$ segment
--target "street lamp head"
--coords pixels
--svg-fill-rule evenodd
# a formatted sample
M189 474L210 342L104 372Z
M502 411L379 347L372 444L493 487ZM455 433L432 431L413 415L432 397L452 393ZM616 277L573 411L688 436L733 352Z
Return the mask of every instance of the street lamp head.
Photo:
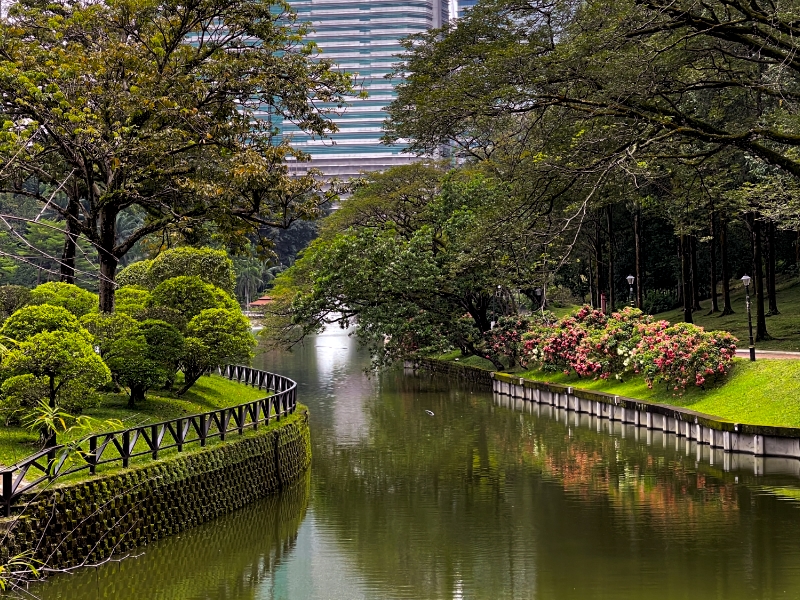
M635 279L636 278L632 275L630 275L626 277L627 282L632 286Z
M744 275L741 279L742 282L745 287L749 287L751 281L751 277L747 275Z

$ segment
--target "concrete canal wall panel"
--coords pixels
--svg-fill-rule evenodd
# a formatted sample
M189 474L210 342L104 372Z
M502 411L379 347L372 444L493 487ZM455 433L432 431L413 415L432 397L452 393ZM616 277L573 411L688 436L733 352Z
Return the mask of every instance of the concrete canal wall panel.
M276 427L188 454L177 454L158 461L113 474L99 475L88 480L47 489L28 499L28 505L17 519L0 520L0 563L27 552L50 568L59 569L100 562L107 557L182 531L232 511L259 498L276 492L296 479L309 467L311 459L310 434L307 415L297 413Z

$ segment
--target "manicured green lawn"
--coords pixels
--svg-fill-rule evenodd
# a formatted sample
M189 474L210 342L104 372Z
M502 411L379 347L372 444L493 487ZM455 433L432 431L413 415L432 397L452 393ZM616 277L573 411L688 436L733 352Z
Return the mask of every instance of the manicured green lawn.
M781 314L766 317L767 330L774 339L756 344L757 348L773 350L800 351L800 280L794 279L778 284L777 294L778 308ZM738 348L748 348L748 328L743 285L739 284L732 288L732 307L736 314L721 317L717 314L709 316L707 314L710 308L710 300L702 301L703 311L696 311L693 315L694 322L709 330L718 329L731 331L739 340ZM673 322L680 322L684 321L682 308L659 314L656 317ZM751 297L753 316L755 327L755 299ZM720 296L720 307L722 301Z
M146 401L137 405L133 411L127 407L128 397L124 394L105 394L100 406L83 413L94 420L94 431L103 431L106 420L113 419L121 421L124 428L176 418L183 416L211 411L218 408L233 406L261 398L267 395L265 391L234 382L218 376L201 378L183 397L179 398L170 393L156 390L148 392ZM10 465L38 450L37 435L22 428L0 426L0 465Z
M539 371L527 371L518 374L523 377L554 383L568 384L578 387L683 407L703 413L742 423L778 426L800 427L800 360L759 360L754 363L743 359L736 359L733 369L723 382L705 390L692 386L682 396L660 384L649 389L641 377L627 378L623 381L613 380L596 380L560 373L546 373Z

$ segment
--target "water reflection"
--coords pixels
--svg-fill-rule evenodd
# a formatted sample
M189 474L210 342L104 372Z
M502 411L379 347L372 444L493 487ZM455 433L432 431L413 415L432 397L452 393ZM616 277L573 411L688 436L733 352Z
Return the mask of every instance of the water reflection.
M305 516L310 486L310 473L280 495L266 498L214 521L157 542L134 552L135 556L116 563L109 563L96 569L86 569L71 575L57 576L32 590L43 600L90 600L132 598L152 598L162 600L231 600L285 598L287 559L296 545L298 530Z
M314 456L308 508L300 501L289 518L266 515L289 509L250 508L161 544L140 558L118 567L100 571L100 593L93 573L63 580L47 589L46 598L114 598L347 599L677 599L702 597L727 600L800 597L800 479L794 475L762 475L758 468L738 469L735 462L673 437L559 411L537 411L528 402L501 406L491 393L420 373L408 376L399 370L366 377L368 362L343 331L333 329L293 352L260 356L258 365L300 381L302 401L310 406Z

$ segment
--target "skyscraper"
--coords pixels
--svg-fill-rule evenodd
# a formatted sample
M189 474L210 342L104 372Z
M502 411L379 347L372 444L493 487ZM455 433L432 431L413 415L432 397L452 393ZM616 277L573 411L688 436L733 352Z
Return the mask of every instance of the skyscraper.
M333 119L340 130L327 139L315 139L288 123L276 123L284 137L290 137L292 145L312 155L310 166L320 169L326 176L335 176L347 179L363 171L380 170L414 161L415 156L402 153L402 145L388 146L381 144L382 125L387 116L385 109L395 97L394 87L398 80L386 78L402 49L399 41L406 36L442 26L449 16L449 0L290 0L301 21L311 22L315 31L310 36L322 50L323 56L330 59L343 70L357 74L357 82L368 95L366 99L352 98L349 106ZM304 163L292 167L299 170L306 170L310 164Z

